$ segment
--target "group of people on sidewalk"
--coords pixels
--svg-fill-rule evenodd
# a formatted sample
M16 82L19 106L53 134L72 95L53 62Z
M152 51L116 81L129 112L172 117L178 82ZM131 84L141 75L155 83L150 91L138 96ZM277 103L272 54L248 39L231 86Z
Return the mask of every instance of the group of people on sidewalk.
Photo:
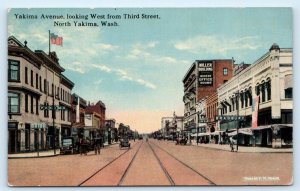
M100 151L102 144L103 146L102 141L102 139L98 137L99 138L94 138L92 141L88 139L82 138L80 137L78 140L78 148L80 155L87 155L88 151L90 151L92 147L95 153L95 155L99 154L100 156Z

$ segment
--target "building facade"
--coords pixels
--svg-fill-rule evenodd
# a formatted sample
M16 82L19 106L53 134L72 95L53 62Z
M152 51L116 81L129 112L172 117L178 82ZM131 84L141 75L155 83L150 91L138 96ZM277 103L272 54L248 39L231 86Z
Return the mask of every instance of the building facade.
M187 72L182 81L184 86L184 94L183 98L184 106L184 129L189 132L190 135L198 132L200 127L203 130L204 120L207 117L202 113L201 115L197 110L198 105L204 104L203 100L210 96L216 92L218 87L219 87L233 77L233 67L234 63L233 59L217 59L213 60L196 60Z
M62 124L66 125L70 125L69 116L64 119L59 114L62 109L70 116L69 107L60 107L61 105L70 106L70 100L71 90L75 84L62 75L64 68L60 66L55 51L48 55L44 52L39 50L34 52L27 47L27 41L23 44L12 36L8 38L8 152L12 153L39 150L59 148L61 135L60 133ZM64 93L62 94L62 89Z
M267 53L265 54L250 66L241 71L225 84L218 88L219 111L219 115L227 116L243 116L244 120L240 121L236 120L220 120L220 130L225 131L228 129L236 129L237 126L241 127L239 139L240 144L248 145L275 146L288 146L292 144L293 103L293 99L292 95L293 89L292 77L293 73L292 54L292 49L282 49L277 44L273 44ZM254 135L248 136L243 133L245 128L250 128Z

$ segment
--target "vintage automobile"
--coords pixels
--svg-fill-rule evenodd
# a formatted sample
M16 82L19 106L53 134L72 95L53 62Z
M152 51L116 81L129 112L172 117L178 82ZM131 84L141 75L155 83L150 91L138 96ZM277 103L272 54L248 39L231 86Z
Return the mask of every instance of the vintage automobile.
M130 146L130 143L128 138L121 138L120 141L119 146L120 150L122 147L128 147L129 150Z
M60 154L64 154L68 153L72 154L76 152L76 147L74 142L74 138L72 137L63 137L62 140L62 145L60 149Z

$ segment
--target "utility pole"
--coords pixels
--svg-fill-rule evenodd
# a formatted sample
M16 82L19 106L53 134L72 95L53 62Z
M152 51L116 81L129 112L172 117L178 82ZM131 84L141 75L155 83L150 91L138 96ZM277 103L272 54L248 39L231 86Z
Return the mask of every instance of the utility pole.
M238 149L238 143L239 133L238 135L239 131L238 133L240 124L239 115L239 98L240 98L239 94L239 90L238 89L237 96L237 104L236 102L237 106L237 124L236 129L237 135L236 150L237 153Z

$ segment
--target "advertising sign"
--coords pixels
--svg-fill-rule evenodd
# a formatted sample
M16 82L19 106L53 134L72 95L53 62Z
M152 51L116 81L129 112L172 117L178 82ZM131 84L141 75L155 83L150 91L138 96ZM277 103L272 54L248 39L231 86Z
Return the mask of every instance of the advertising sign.
M213 64L210 60L209 62L199 62L198 65L199 74L198 81L199 86L212 86L213 84Z

